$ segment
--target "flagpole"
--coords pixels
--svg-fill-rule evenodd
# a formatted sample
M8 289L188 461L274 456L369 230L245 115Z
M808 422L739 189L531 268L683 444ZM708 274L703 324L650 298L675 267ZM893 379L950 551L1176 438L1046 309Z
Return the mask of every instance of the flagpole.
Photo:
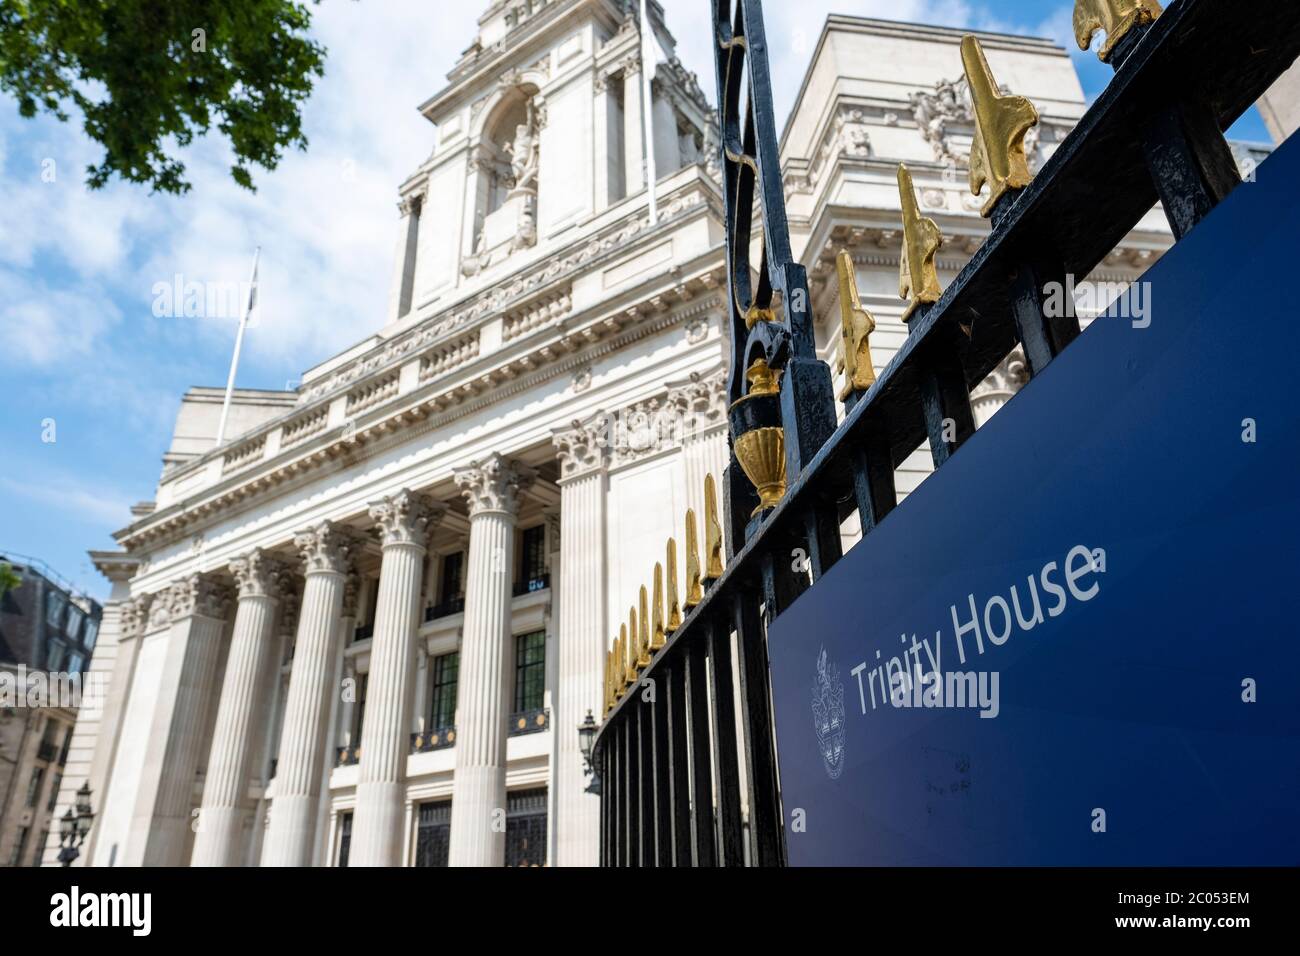
M657 60L648 44L654 40L648 14L647 0L640 0L642 63L643 131L646 156L645 164L649 199L649 221L651 226L657 225L657 170L654 152L653 107L652 92L652 72L657 65Z
M250 280L249 295L242 310L235 343L222 409L216 441L216 447L220 447L223 442L236 378L244 334L254 300L260 254L260 245L256 250Z

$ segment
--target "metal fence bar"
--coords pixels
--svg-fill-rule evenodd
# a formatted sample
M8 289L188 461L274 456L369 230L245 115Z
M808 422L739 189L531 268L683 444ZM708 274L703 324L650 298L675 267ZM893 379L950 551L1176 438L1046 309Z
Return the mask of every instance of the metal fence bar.
M718 863L723 866L739 866L744 864L738 747L732 663L730 626L716 620L707 622L705 634L707 642L710 679L712 690L712 739L716 757L717 790L716 795L716 810L718 817Z
M689 756L687 712L687 655L683 648L672 662L668 675L669 717L668 747L669 751L669 773L671 780L671 801L673 848L672 866L686 866L692 865Z
M748 787L750 860L755 866L778 866L783 864L785 856L768 668L768 659L764 623L759 611L758 593L739 590L733 600L733 619L737 637L737 650ZM769 568L776 564L771 555L766 555L764 579L769 580ZM792 575L779 575L787 580Z
M661 680L655 688L656 696L646 707L651 716L653 729L654 781L654 803L655 807L654 824L655 848L654 865L660 867L672 867L674 858L673 839L671 760L669 754L669 702L667 698L671 669L661 675Z
M692 841L693 864L698 867L712 867L717 865L716 831L712 774L713 770L709 706L708 677L708 644L702 628L697 628L693 640L685 645L691 767Z

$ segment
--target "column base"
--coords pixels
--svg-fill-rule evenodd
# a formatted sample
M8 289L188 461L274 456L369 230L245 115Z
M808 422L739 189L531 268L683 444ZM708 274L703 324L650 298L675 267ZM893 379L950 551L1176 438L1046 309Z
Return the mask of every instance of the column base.
M348 863L348 867L396 867L402 865L402 847L405 822L404 815L405 785L398 782L375 781L358 783L352 839Z
M504 767L458 767L455 776L448 866L457 867L503 867L505 862L506 797Z
M214 807L202 811L198 818L198 824L190 866L201 867L223 867L242 866L245 860L237 857L243 845L244 811L234 807Z
M286 794L273 798L270 813L270 820L260 864L265 867L304 867L312 865L318 800L313 796Z

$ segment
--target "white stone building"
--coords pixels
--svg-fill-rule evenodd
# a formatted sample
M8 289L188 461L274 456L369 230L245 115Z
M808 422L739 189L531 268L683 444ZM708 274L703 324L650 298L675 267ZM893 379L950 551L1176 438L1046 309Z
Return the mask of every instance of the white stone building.
M217 448L213 391L195 388L185 398L155 497L117 537L124 555L95 557L115 583L94 665L112 676L108 704L97 723L76 729L60 807L89 779L99 815L80 864L594 865L599 803L586 789L576 727L601 705L603 653L688 506L701 509L703 476L725 467L726 288L712 111L696 80L675 62L660 67L645 105L636 6L614 0L498 0L481 16L479 34L422 114L437 127L437 148L400 188L401 226L388 314L365 341L305 373L295 392L237 392L236 434ZM881 369L902 340L896 163L912 166L923 209L949 236L940 274L950 281L988 229L964 183L972 127L955 30L837 17L827 22L781 145L795 250L809 270L825 357L839 349L834 253L851 249L864 301L880 322L872 350ZM1005 86L1036 101L1044 117L1032 156L1040 164L1084 111L1084 97L1066 52L1048 41L982 34L992 68ZM1106 279L1131 281L1171 242L1157 211L1105 263ZM975 403L982 422L1020 386L1014 361L992 376ZM653 112L658 219L650 220L641 110ZM925 478L929 458L917 454L900 466L900 495ZM661 10L651 4L657 31L672 48Z

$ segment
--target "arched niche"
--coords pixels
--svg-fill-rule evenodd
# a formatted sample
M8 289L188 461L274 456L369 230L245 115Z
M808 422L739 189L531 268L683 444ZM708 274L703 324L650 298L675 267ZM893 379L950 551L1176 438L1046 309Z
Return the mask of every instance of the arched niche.
M540 169L540 135L544 120L544 107L536 79L518 74L505 77L479 113L472 129L471 173L475 206L469 256L465 257L462 268L465 275L472 276L512 252L535 244L538 182Z

